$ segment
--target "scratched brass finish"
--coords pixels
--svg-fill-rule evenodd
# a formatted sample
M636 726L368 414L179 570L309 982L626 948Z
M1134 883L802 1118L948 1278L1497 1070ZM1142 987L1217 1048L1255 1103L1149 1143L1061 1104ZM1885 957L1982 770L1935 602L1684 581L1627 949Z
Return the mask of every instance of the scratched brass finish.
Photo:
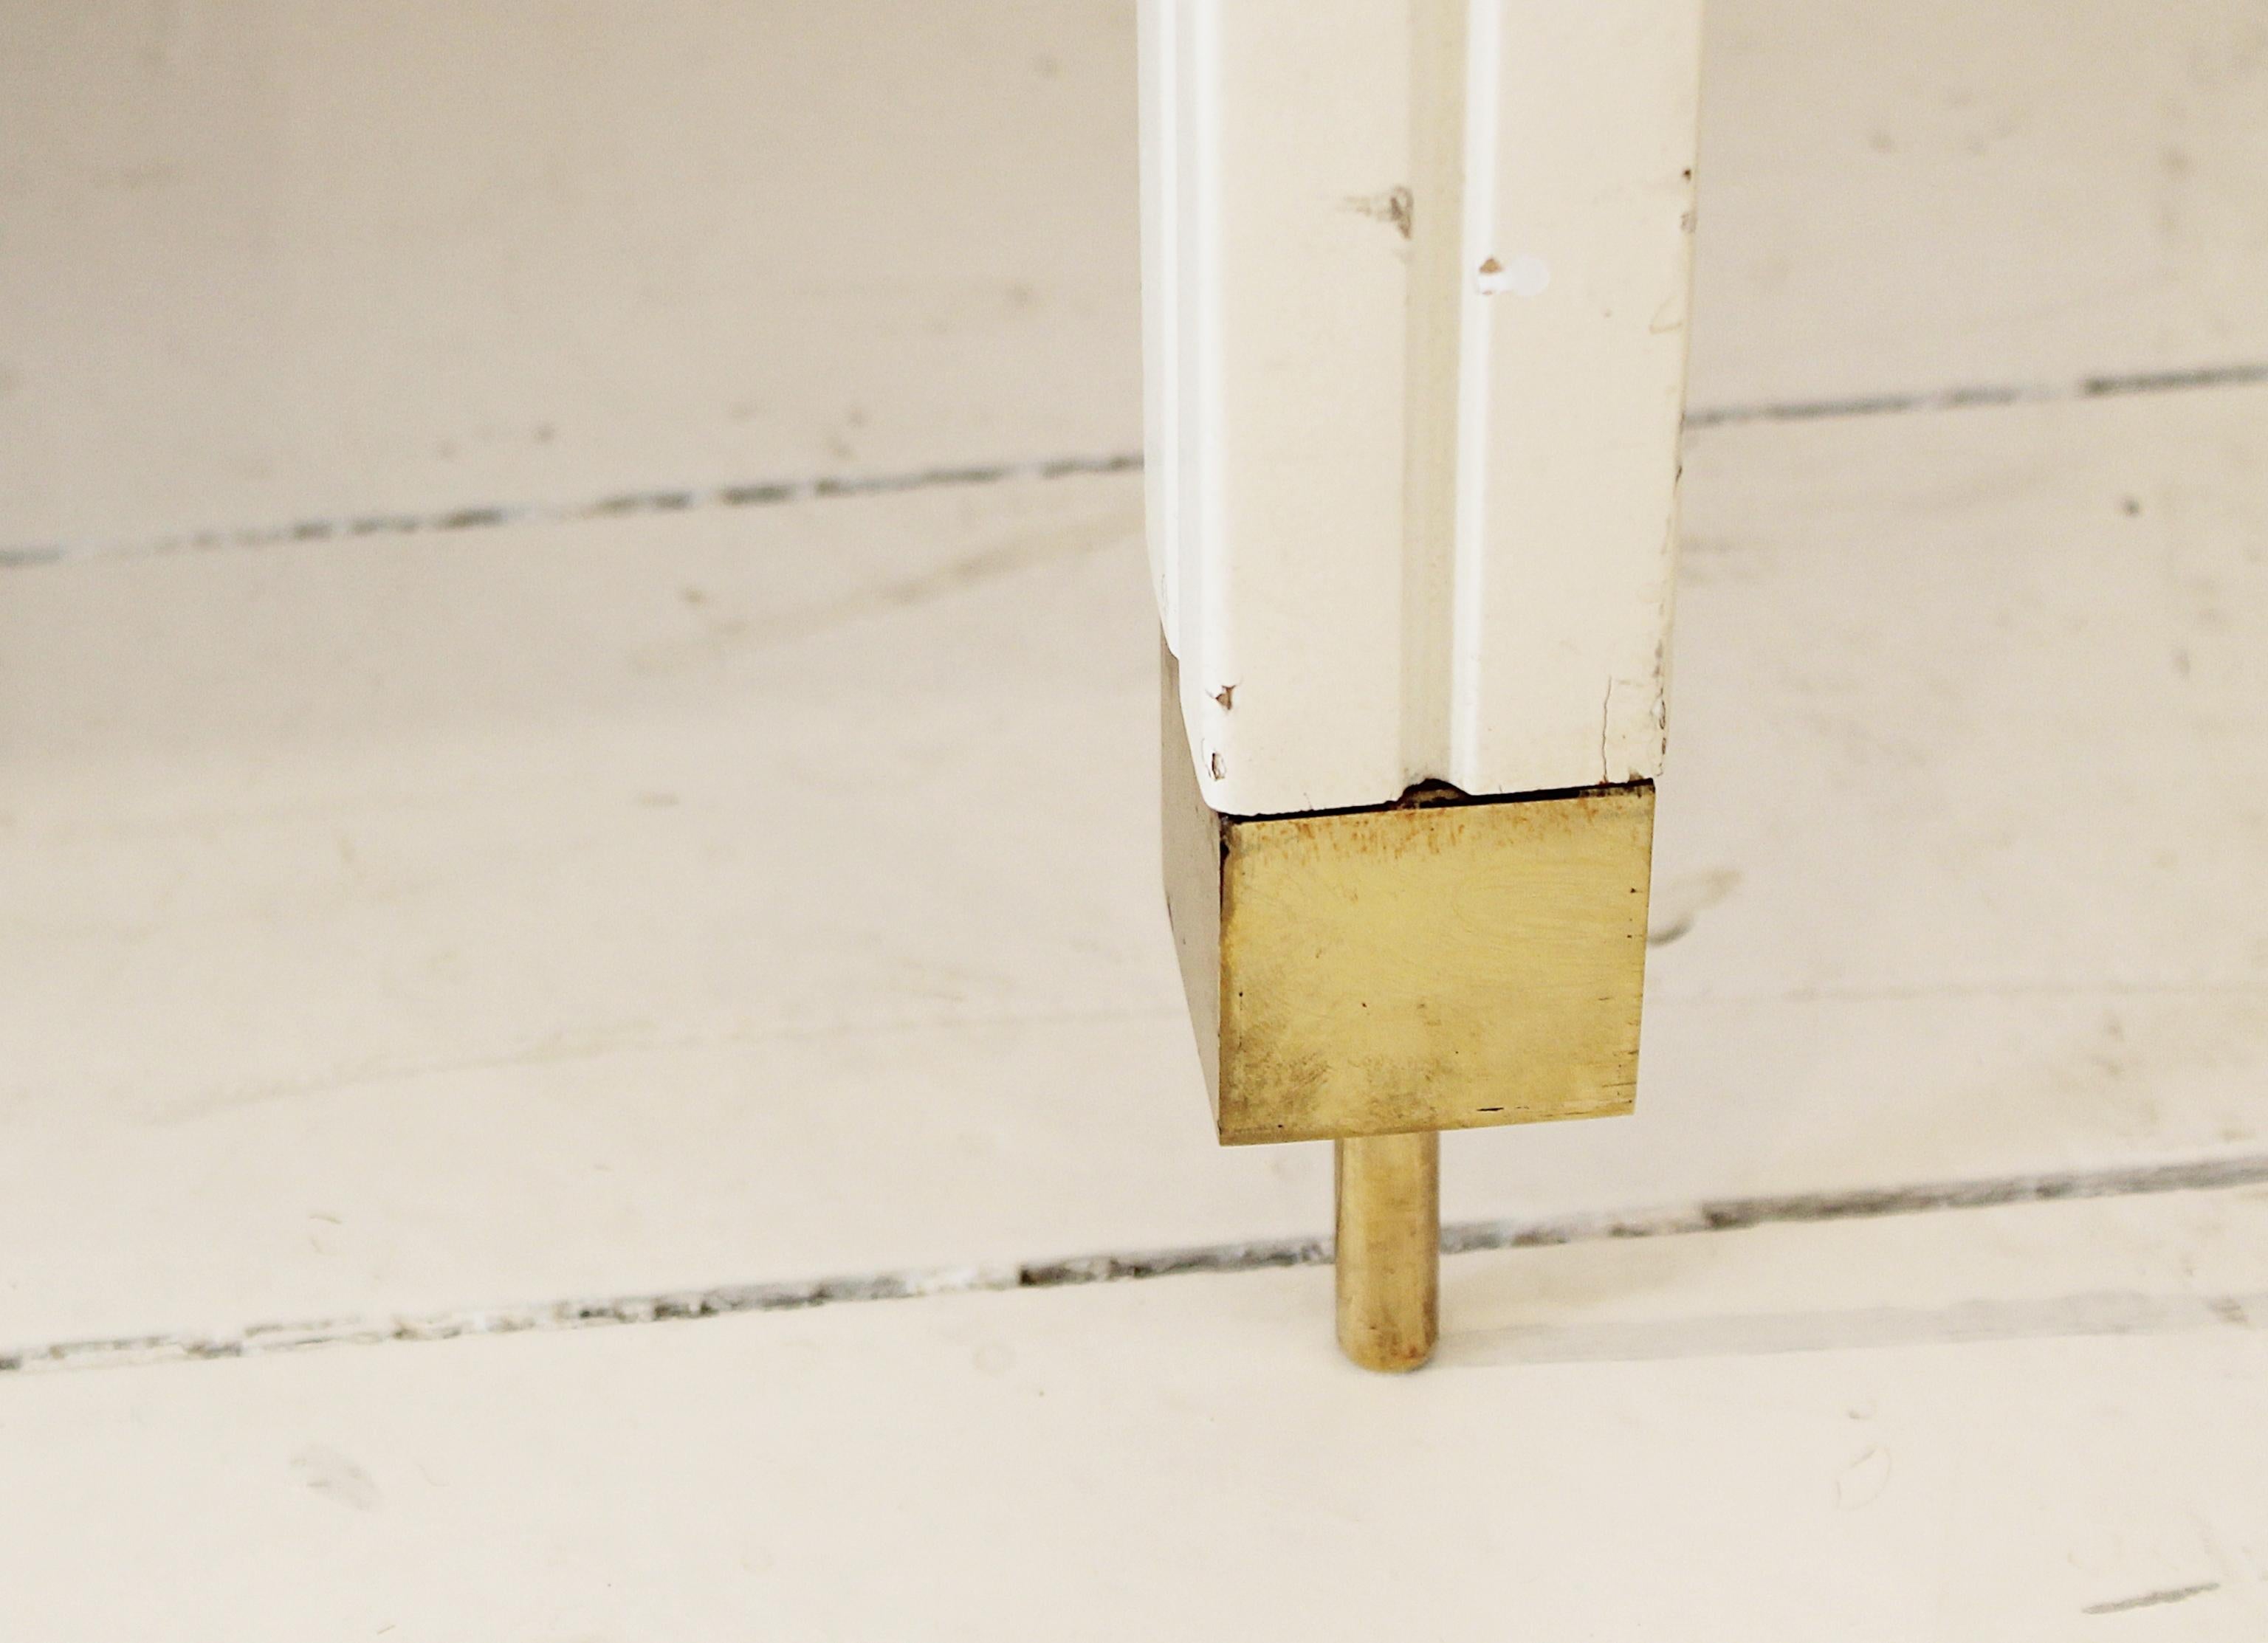
M1653 804L1650 782L1550 797L1459 802L1275 818L1221 817L1203 805L1182 736L1168 667L1164 824L1167 899L1192 1016L1223 1143L1343 1138L1621 1114L1631 1111L1636 1076Z
M1439 1134L1425 1133L1343 1140L1336 1144L1336 1310L1338 1339L1346 1356L1363 1368L1381 1372L1403 1372L1418 1368L1431 1357L1438 1334L1439 1242Z

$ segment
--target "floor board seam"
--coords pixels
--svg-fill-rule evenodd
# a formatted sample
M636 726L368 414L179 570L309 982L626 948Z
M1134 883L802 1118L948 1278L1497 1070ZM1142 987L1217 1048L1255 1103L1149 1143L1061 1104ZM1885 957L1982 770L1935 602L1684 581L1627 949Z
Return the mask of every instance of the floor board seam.
M428 511L372 512L129 540L0 545L0 570L211 550L263 548L293 544L401 538L531 524L561 524L648 515L785 504L822 499L1138 472L1144 463L1139 451L1119 451L1034 460L938 466L899 472L619 492L594 499L555 503L479 504ZM2171 370L2093 375L2062 383L1969 385L1937 391L1694 407L1684 417L1688 431L1763 423L1820 422L2268 385L2268 361Z
M242 1359L314 1349L664 1323L887 1300L1065 1287L1201 1273L1239 1273L1329 1264L1334 1253L1329 1237L1314 1236L1234 1242L1148 1251L1094 1254L1058 1259L895 1271L382 1317L261 1324L219 1334L181 1332L59 1342L0 1352L0 1375ZM2268 1185L2268 1154L2247 1154L2102 1170L2032 1173L1891 1187L1710 1199L1670 1208L1454 1223L1442 1229L1445 1255L1717 1232L1992 1207Z
M2268 361L2161 371L2096 374L2059 383L1971 385L1937 391L1695 408L1688 413L1684 425L1689 430L1757 423L1822 421L2078 401L2099 399L2268 385Z
M792 502L1137 472L1143 466L1140 453L1121 451L1023 461L938 466L904 472L824 475L812 478L621 492L593 499L553 503L482 504L423 512L372 512L124 541L33 544L0 547L0 568L27 568L92 561L142 558L190 552L270 547L294 544L401 538L533 524L563 524L644 516L788 504Z

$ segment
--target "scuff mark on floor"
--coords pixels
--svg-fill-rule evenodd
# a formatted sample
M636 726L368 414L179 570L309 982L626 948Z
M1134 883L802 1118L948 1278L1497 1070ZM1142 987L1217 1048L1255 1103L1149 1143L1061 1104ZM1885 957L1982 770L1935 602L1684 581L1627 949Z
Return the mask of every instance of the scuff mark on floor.
M1652 897L1653 916L1646 939L1650 947L1667 946L1690 933L1700 914L1725 899L1741 884L1742 875L1736 869L1724 869L1697 874L1683 875L1655 888Z
M319 1443L302 1447L291 1458L292 1474L312 1493L353 1510L367 1512L378 1509L382 1493L370 1473L352 1458Z
M2092 1616L2115 1614L2182 1602L2220 1589L2220 1581L2208 1581L2196 1584L2147 1592L2130 1597L2089 1605L2080 1610L2082 1614Z

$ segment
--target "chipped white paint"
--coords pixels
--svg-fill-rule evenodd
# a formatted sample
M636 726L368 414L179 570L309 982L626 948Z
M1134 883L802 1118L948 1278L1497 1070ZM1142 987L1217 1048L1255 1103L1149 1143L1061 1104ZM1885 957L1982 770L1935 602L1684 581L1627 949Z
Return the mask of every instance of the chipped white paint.
M1161 618L1181 667L1193 759L1210 803L1253 814L1386 801L1425 778L1488 794L1650 778L1661 764L1679 416L1683 393L1698 53L1697 0L1618 0L1576 8L1545 0L1146 0L1142 11L1151 549Z
M1549 289L1551 278L1550 267L1543 258L1530 254L1516 257L1506 266L1491 258L1481 264L1475 284L1483 295L1491 296L1509 292L1526 298L1540 296Z

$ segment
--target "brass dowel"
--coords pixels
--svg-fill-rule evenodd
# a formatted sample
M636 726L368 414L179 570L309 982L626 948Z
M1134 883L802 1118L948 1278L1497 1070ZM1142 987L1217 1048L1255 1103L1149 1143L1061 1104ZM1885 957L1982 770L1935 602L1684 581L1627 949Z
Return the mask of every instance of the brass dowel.
M1363 1368L1402 1373L1419 1367L1430 1358L1437 1339L1440 1238L1439 1133L1429 1131L1336 1141L1336 1308L1338 1339L1347 1356Z

